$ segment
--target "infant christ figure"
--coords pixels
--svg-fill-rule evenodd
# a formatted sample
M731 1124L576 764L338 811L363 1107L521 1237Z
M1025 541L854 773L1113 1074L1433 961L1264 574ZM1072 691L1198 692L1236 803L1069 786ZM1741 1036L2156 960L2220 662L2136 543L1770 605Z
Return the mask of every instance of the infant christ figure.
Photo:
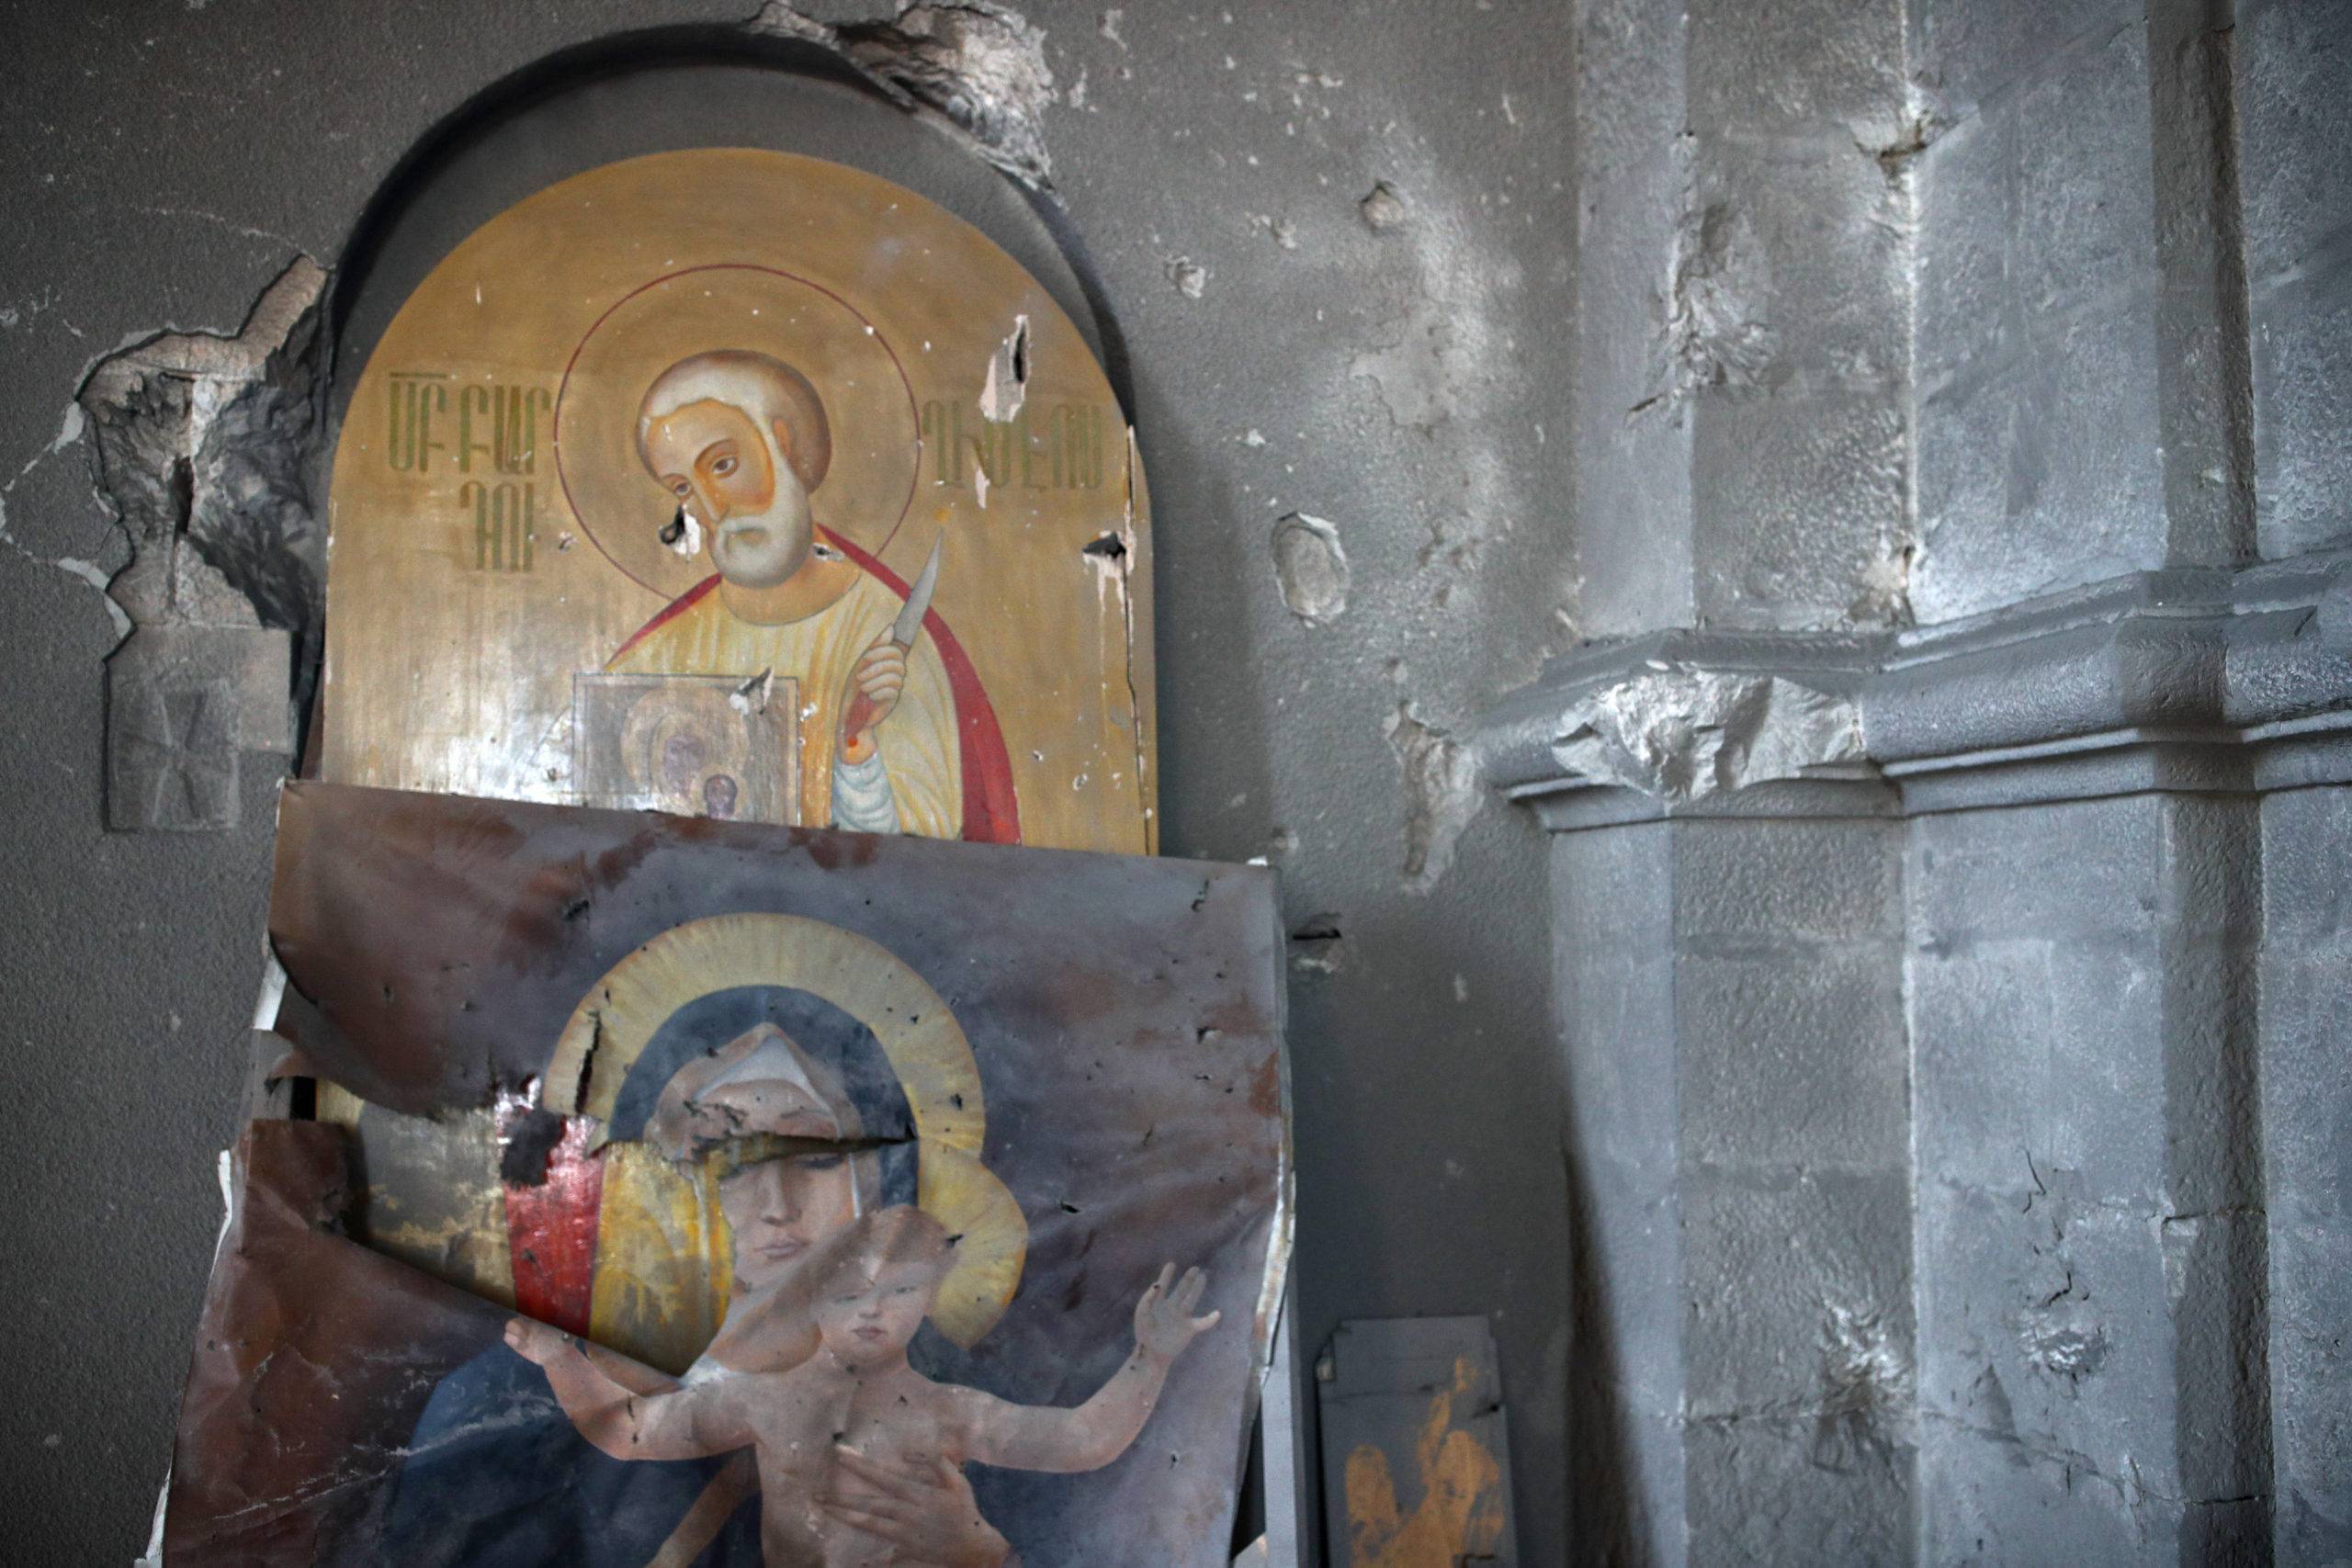
M1197 1268L1177 1280L1171 1263L1143 1293L1134 1312L1136 1350L1094 1396L1075 1408L1017 1405L977 1390L931 1382L908 1362L908 1347L930 1309L953 1257L950 1240L936 1220L903 1205L869 1213L812 1271L813 1312L820 1347L811 1358L782 1372L719 1371L670 1393L639 1397L611 1379L563 1334L547 1325L516 1318L506 1332L510 1345L543 1368L571 1423L597 1448L617 1459L685 1460L752 1448L761 1475L763 1553L770 1568L888 1568L899 1561L894 1547L862 1526L874 1518L835 1482L872 1460L915 1471L969 1462L1057 1473L1094 1470L1114 1461L1134 1443L1156 1405L1174 1358L1221 1315L1191 1316L1207 1285ZM864 1507L890 1506L868 1495Z

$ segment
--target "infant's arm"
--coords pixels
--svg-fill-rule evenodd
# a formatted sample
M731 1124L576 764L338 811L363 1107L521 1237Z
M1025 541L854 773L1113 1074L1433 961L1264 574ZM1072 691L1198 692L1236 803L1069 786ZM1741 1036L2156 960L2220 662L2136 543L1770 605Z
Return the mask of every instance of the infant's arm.
M672 1460L707 1457L746 1446L754 1439L718 1380L669 1392L642 1393L615 1378L565 1335L545 1325L516 1318L508 1327L507 1341L519 1353L541 1366L565 1413L582 1437L615 1459Z
M975 1390L957 1389L956 1401L968 1440L970 1460L1006 1468L1061 1473L1095 1470L1116 1460L1133 1443L1149 1416L1165 1379L1167 1363L1136 1352L1094 1397L1077 1408L1018 1405Z
M583 1339L574 1343L595 1369L631 1393L641 1395L663 1394L676 1391L681 1385L678 1380L601 1345Z
M1116 1460L1137 1438L1156 1405L1173 1359L1195 1336L1216 1325L1218 1312L1196 1319L1188 1315L1205 1292L1205 1278L1195 1269L1171 1288L1172 1264L1144 1294L1136 1310L1136 1348L1107 1383L1081 1406L1068 1408L1016 1405L972 1389L949 1390L969 1440L969 1459L1002 1467L1056 1472L1069 1472L1097 1469Z

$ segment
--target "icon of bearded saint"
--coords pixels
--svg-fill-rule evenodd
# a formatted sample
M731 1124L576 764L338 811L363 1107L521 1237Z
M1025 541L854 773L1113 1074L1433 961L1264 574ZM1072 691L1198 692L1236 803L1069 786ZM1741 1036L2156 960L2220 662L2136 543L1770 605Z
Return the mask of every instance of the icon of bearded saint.
M747 350L718 350L684 357L654 378L638 407L637 450L647 473L666 491L676 526L707 551L716 572L679 597L627 641L605 664L607 673L718 676L752 682L768 673L798 682L799 821L858 830L1010 842L1020 837L1009 761L995 716L968 657L928 604L927 587L911 591L875 558L815 523L811 499L827 475L833 442L823 403L807 378L777 358Z

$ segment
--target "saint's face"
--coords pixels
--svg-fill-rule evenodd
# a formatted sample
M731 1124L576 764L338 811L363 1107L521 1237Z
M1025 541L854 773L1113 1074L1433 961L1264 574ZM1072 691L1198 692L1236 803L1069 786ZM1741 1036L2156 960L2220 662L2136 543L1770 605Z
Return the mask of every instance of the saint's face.
M732 1236L736 1277L746 1286L755 1289L778 1282L791 1273L812 1249L853 1224L856 1213L851 1161L844 1154L817 1152L764 1161L740 1169L719 1181L719 1202Z
M823 1344L844 1364L857 1367L894 1359L910 1344L932 1304L936 1286L936 1266L918 1263L885 1264L867 1276L856 1269L820 1294L812 1310Z
M747 588L775 587L788 579L808 558L813 535L807 493L769 433L740 408L706 399L684 406L644 425L643 453L648 469L707 531L712 559L725 580Z

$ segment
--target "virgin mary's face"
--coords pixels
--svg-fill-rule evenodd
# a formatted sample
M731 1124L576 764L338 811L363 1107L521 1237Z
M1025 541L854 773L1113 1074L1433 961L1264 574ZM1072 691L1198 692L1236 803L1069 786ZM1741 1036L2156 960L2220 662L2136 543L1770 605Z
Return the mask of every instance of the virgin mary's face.
M732 1239L735 1278L741 1286L754 1291L787 1279L815 1249L851 1225L858 1213L854 1160L837 1142L856 1130L854 1111L830 1099L841 1091L820 1084L825 1077L780 1030L764 1023L740 1036L717 1055L707 1086L689 1092L680 1107L684 1122L666 1135L720 1158L718 1197Z
M742 1168L719 1181L719 1201L731 1233L736 1277L746 1287L756 1290L786 1280L811 1250L850 1226L856 1213L851 1159L844 1154L814 1151L775 1158Z

